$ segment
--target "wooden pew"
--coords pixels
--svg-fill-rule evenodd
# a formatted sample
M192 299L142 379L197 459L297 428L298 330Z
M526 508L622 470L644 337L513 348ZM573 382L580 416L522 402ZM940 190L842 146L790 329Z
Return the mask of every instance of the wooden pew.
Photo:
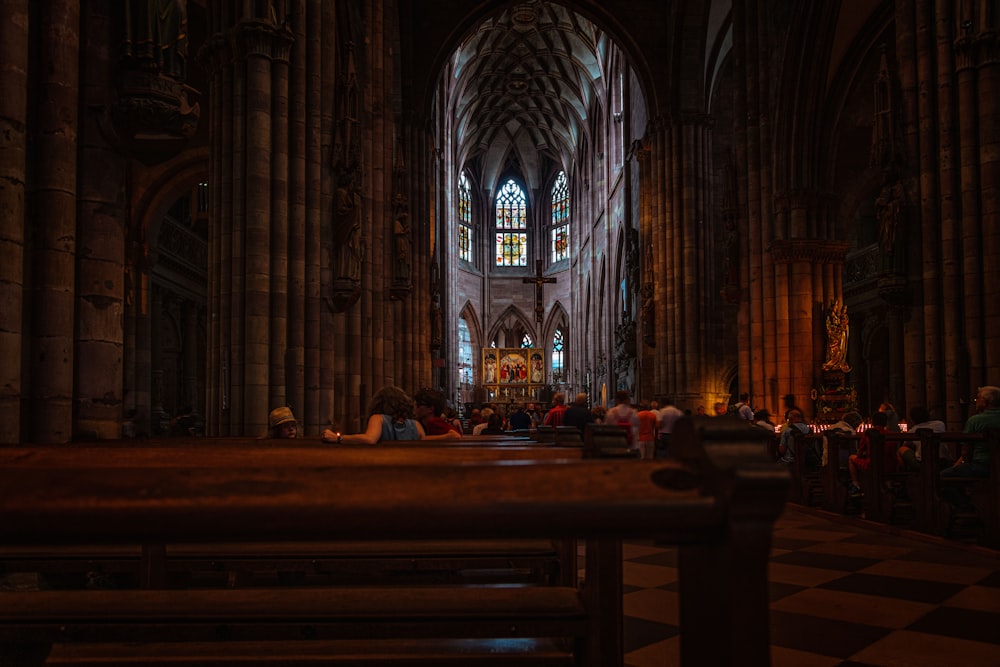
M896 450L901 443L911 442L920 438L916 433L881 433L873 429L868 433L871 459L868 470L859 472L859 482L864 495L862 503L866 519L887 524L917 526L925 523L925 502L919 473L902 469L896 470Z
M795 460L789 467L792 473L789 501L807 506L820 506L824 503L823 485L821 479L822 466L809 466L807 450L814 447L818 449L822 447L822 435L815 433L803 433L796 430L794 434L793 446L795 450Z
M836 431L828 431L823 434L826 447L826 465L822 468L821 477L823 492L823 510L844 514L856 514L860 512L860 498L848 498L848 490L849 474L846 468L846 456L843 452L852 453L856 452L859 439L859 435ZM845 463L841 464L842 458Z
M183 586L219 584L242 585L272 581L338 581L346 577L406 582L483 581L571 583L576 577L577 548L575 541L542 540L468 540L461 542L412 544L405 541L383 542L376 547L370 543L336 543L164 545L155 548L136 545L107 549L60 549L33 547L16 548L0 545L0 574L23 571L31 563L50 586L70 587L103 582L107 585ZM315 439L291 441L230 438L177 438L137 443L133 440L23 447L0 446L0 461L45 468L53 465L131 467L225 466L229 462L264 468L287 465L292 460L296 465L322 467L367 464L427 465L464 461L508 461L580 459L582 447L557 447L522 439L462 440L460 444L430 444L437 441L398 441L383 445L328 445Z
M929 527L932 533L947 536L960 536L959 525L975 523L974 531L980 544L994 548L1000 548L1000 468L1000 432L994 431L984 434L968 434L957 432L934 433L929 431L921 431L922 460L921 467L921 478ZM970 443L976 441L986 441L991 449L989 476L985 478L958 477L940 478L941 465L938 456L941 443L957 446L962 443ZM974 512L956 512L942 497L942 489L947 486L955 487L967 495L975 508Z
M587 576L582 588L561 586L497 587L280 587L265 589L18 591L0 592L0 660L41 665L53 642L212 642L207 646L233 651L231 642L336 642L361 636L386 639L377 645L381 652L422 637L452 641L461 665L475 662L461 647L487 639L497 648L522 640L541 650L543 638L556 638L574 649L576 664L607 667L622 663L620 551L599 548L626 537L649 537L681 544L681 651L684 665L769 665L767 561L772 523L783 507L788 476L753 449L754 437L748 429L719 432L704 424L690 427L679 439L687 462L606 460L402 465L300 466L293 464L264 468L240 464L142 467L59 465L55 459L46 467L9 461L0 462L0 543L11 545L146 544L288 541L588 538ZM407 664L387 659L375 664Z

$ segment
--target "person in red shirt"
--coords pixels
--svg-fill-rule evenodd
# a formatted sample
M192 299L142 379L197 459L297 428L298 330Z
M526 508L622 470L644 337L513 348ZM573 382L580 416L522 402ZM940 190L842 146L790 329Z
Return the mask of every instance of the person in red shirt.
M421 424L426 434L426 439L442 439L461 438L462 434L446 419L442 415L444 411L445 403L443 395L434 389L422 388L414 396L415 407L414 412L416 418Z
M849 496L857 496L861 494L858 478L858 470L868 470L871 460L869 430L875 430L884 434L888 432L887 425L888 420L886 412L875 412L871 418L871 426L862 433L858 443L857 453L849 455L848 466L851 482L848 491Z
M562 425L565 412L567 408L565 405L565 394L562 392L558 392L553 395L553 406L546 414L542 424L555 427Z
M641 459L651 459L655 457L655 448L658 431L659 419L659 413L651 409L651 405L649 401L641 401L638 416L639 422L638 439Z

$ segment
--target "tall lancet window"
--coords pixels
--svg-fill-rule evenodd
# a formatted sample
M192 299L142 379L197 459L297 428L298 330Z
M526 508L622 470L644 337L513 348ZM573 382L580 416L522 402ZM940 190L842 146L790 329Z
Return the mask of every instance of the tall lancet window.
M526 229L526 199L523 189L511 178L501 188L496 197L496 266L527 266L527 236Z
M467 389L471 387L474 380L472 358L472 342L469 328L465 317L460 317L458 323L459 341L459 360L458 367L460 388Z
M552 360L552 375L554 383L559 383L563 381L563 365L564 343L562 328L557 328L553 336L551 360Z
M552 189L552 196L551 243L551 261L554 263L568 258L569 238L569 217L570 213L568 188L565 172L560 171Z
M459 209L458 213L459 221L459 259L469 262L473 262L472 244L473 240L473 233L471 219L471 188L466 174L462 172L459 177L458 195L459 199Z

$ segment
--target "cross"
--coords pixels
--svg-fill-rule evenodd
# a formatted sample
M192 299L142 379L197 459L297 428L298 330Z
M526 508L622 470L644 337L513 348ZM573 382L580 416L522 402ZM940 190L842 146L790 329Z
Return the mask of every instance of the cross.
M543 302L543 285L546 283L556 283L556 278L552 277L543 277L542 260L536 260L536 272L535 277L531 278L526 277L521 279L524 284L535 283L535 298L536 304L535 306L536 320L539 324L543 322L544 309Z

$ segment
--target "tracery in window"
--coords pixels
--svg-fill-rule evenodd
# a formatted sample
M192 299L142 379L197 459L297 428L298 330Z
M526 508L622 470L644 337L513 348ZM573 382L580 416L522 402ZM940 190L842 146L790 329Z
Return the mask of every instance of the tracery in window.
M473 261L472 247L473 233L471 222L471 188L466 174L462 172L459 176L459 185L458 189L459 199L459 209L458 213L459 221L459 259L469 262Z
M522 338L520 348L528 348L533 347L533 341L531 336L529 333L525 333Z
M513 179L509 179L496 195L496 266L527 266L527 233L512 230L526 230L526 197L523 190Z
M553 263L567 258L569 245L569 196L565 172L560 171L552 189L552 194L551 247L551 257Z
M563 374L563 361L564 343L563 334L561 328L557 328L553 336L551 360L552 358L552 368L553 380L556 384L562 382Z

